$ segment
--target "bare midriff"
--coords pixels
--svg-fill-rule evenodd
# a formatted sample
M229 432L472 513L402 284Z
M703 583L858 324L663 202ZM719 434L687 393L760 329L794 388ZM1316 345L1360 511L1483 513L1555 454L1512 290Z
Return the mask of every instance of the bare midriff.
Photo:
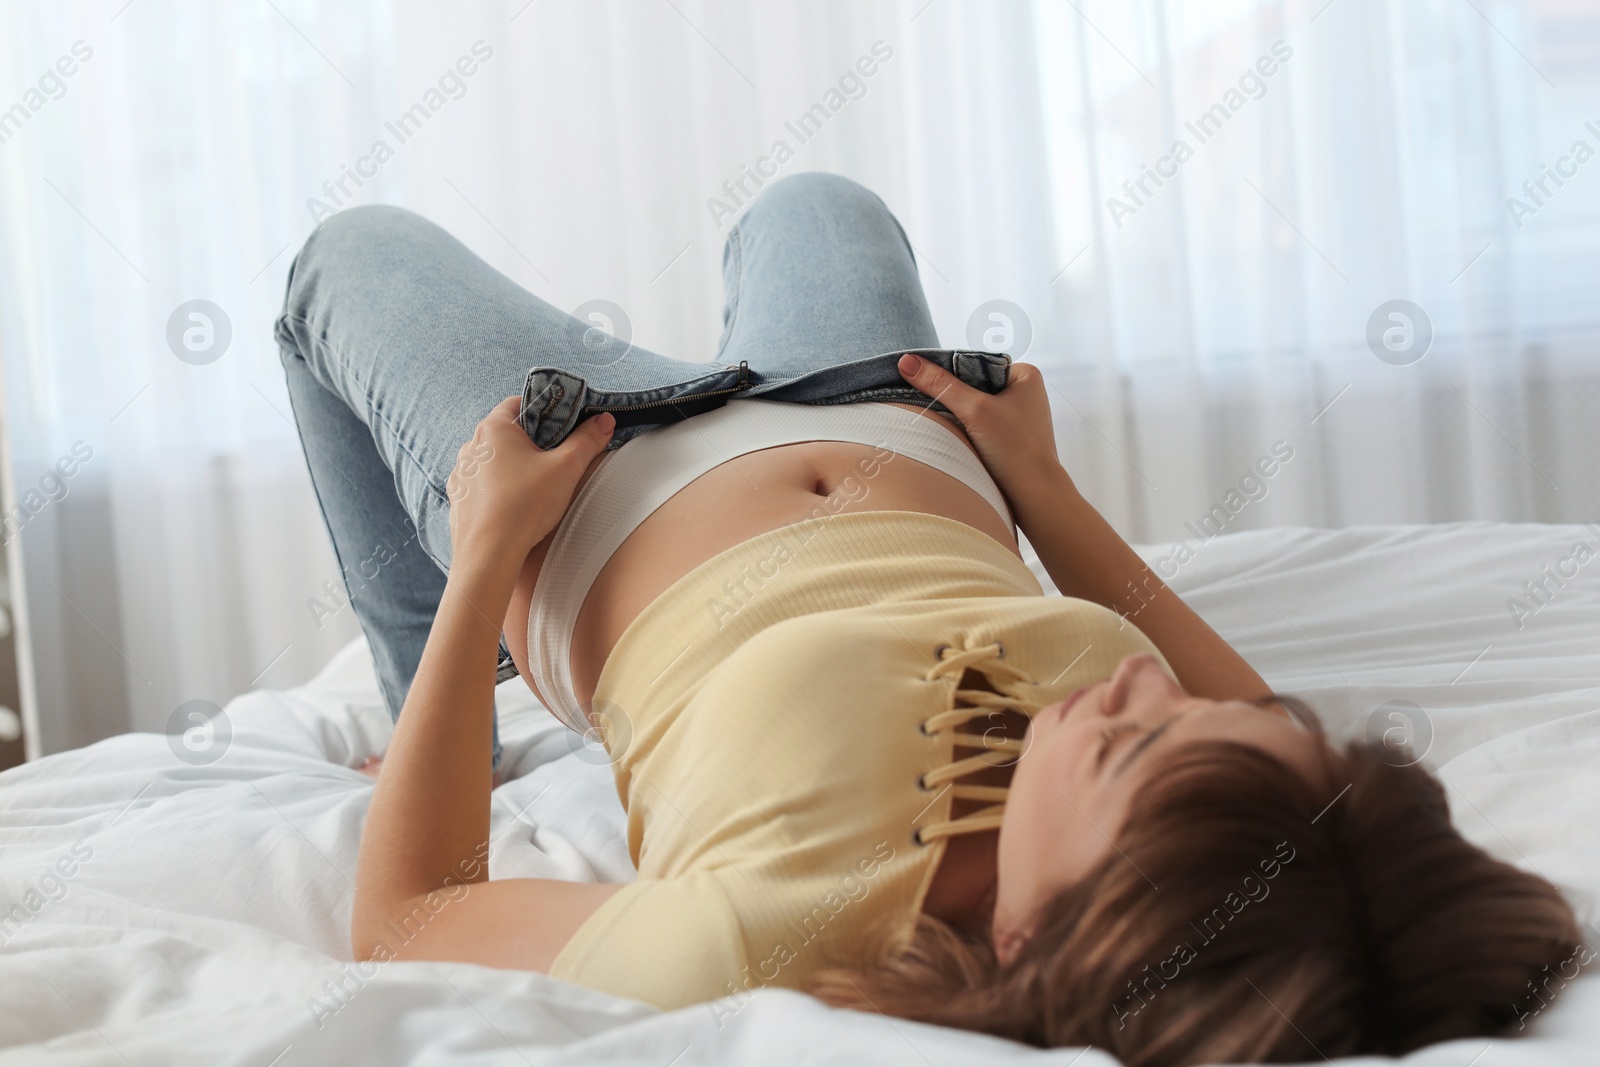
M818 515L881 510L901 510L931 514L966 523L1019 552L1008 526L983 497L958 479L905 456L862 466L880 453L873 446L819 440L775 447L740 456L709 470L667 500L629 535L601 570L584 601L574 629L571 656L575 695L587 710L604 664L626 628L653 600L684 575L717 554L760 534ZM523 566L503 624L507 645L523 678L527 680L526 629L533 591L553 534L534 547ZM914 404L896 404L945 425L970 447L970 442L955 421ZM631 447L649 447L648 434ZM579 488L594 471L598 459L585 474Z

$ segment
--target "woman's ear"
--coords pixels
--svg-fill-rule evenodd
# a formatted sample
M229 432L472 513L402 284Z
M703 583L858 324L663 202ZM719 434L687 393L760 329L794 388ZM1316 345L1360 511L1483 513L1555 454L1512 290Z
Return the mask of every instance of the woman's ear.
M1015 960L1028 940L1027 936L1024 932L1012 930L1000 935L996 938L995 947L997 961L1001 967L1009 967Z

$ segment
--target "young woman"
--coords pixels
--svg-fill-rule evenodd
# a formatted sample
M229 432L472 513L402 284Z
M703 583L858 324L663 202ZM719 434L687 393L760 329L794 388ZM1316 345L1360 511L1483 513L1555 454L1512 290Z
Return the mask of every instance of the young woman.
M374 793L360 855L351 937L358 958L447 959L538 971L668 1008L707 1001L720 1018L766 984L810 990L836 1004L982 1030L1045 1046L1094 1043L1136 1064L1401 1052L1434 1040L1499 1031L1530 1011L1541 980L1580 949L1572 912L1556 889L1469 846L1451 827L1441 787L1419 767L1393 768L1374 747L1337 748L1158 580L1079 493L1057 458L1045 387L1036 369L992 354L939 349L905 235L876 195L840 177L807 173L772 184L727 238L725 329L716 363L681 363L634 347L525 293L432 224L394 207L350 209L324 222L295 259L277 335L311 475L397 726ZM624 802L639 879L628 886L488 878L487 841L497 747L492 690L513 668L573 730L601 734ZM1014 529L1024 530L1063 597L1046 597L1020 557Z

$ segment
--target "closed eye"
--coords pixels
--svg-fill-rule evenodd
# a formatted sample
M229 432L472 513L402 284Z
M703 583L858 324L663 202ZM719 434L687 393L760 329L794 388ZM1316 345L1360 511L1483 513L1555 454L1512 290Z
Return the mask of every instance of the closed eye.
M1101 741L1096 758L1095 765L1097 769L1102 768L1110 753L1112 745L1117 738L1140 729L1139 725L1132 723L1123 723L1108 728L1101 733Z

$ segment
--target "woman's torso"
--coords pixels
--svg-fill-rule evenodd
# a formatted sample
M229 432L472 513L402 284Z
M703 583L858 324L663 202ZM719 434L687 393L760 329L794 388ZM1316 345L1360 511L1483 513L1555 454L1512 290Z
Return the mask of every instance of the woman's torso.
M574 627L571 658L575 696L587 706L603 666L625 629L656 597L684 575L717 554L755 536L818 515L879 510L913 511L941 516L971 525L1020 555L1009 528L985 499L958 479L915 461L869 463L877 449L845 442L819 441L781 446L739 456L708 471L669 499L629 535L600 571L585 600ZM504 627L507 645L522 676L529 679L525 628L533 591L552 537L545 537L528 557L509 606ZM913 404L896 405L942 423L971 448L956 421ZM631 447L649 447L648 434ZM585 483L599 459L584 474Z
M1078 688L1109 676L1123 656L1155 648L1113 611L1085 600L1042 595L1041 583L1011 548L967 523L926 513L884 509L804 520L749 538L691 570L643 610L619 640L593 696L638 878L606 900L551 963L551 975L670 1009L769 984L801 989L823 966L864 966L887 936L901 936L921 911L976 935L987 931L984 904L995 878L996 805L1004 807L1006 781L977 780L985 749L1019 751L999 743L1003 714L1023 720ZM755 592L731 607L724 604L742 576L751 576ZM957 856L960 845L991 843Z

